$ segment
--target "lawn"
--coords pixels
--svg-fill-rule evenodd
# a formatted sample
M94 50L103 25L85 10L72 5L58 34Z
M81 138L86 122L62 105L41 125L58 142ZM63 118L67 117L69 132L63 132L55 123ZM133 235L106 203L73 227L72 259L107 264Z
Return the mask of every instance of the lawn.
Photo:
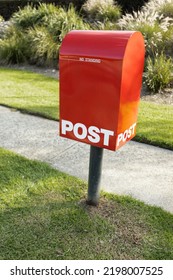
M169 148L169 149L173 150L173 106L169 105L160 105L152 103L146 102L140 102L139 113L137 131L137 136L134 138L138 141L144 142L150 144L151 144L165 148Z
M99 207L87 206L85 202L87 187L82 181L78 179L57 171L44 163L29 160L13 153L0 148L0 255L0 259L43 259L47 260L52 259L114 259L173 259L173 215L162 210L156 207L148 206L143 203L127 197L111 195L102 193Z
M0 104L1 104L20 109L21 111L38 115L44 116L44 117L57 120L59 115L59 96L58 92L59 88L59 83L55 79L31 72L0 68ZM173 106L169 105L160 105L141 101L139 111L139 115L136 140L142 142L148 143L173 150Z
M24 112L30 113L43 116L47 118L56 119L58 118L59 106L59 95L58 97L59 85L57 80L46 76L30 72L31 71L25 71L9 69L4 69L0 68L0 104L2 104L19 109Z

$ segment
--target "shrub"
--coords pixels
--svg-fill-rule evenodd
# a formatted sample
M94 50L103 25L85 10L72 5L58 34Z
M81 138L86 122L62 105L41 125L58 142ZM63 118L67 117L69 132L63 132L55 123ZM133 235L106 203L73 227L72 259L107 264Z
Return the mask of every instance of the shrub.
M2 64L15 63L25 62L28 58L28 49L29 43L27 39L27 36L22 32L14 27L9 26L11 27L8 30L8 34L5 38L0 40L0 61Z
M162 6L160 7L159 12L161 14L165 17L168 17L173 18L173 2L169 3L166 3Z
M164 49L163 49L166 54L170 54L172 55L173 35L173 19L171 15L171 7L173 7L173 3L172 0L151 0L143 7L143 11L146 12L147 10L151 11L155 11L159 16L158 17L158 23L160 26L162 30L162 43L163 41L162 47L164 44Z
M45 17L49 16L50 17L55 15L59 10L60 9L52 4L46 4L42 3L44 4L39 4L38 8L34 7L35 6L29 5L25 6L24 8L19 10L19 11L14 13L11 19L15 25L21 28L25 28L32 27L37 24L38 25L40 25L44 23Z
M162 52L169 33L170 23L172 22L170 18L165 18L156 11L154 10L144 9L138 12L134 12L131 14L127 14L121 18L118 22L119 29L123 29L141 31L144 36L146 46L147 54L154 55L156 54L154 53L160 53Z
M170 4L171 4L172 7L173 2L172 4L172 0L151 0L143 6L142 9L144 11L148 10L158 12L161 14L162 14L161 11L166 4L166 6Z
M20 7L19 11L15 12L12 16L11 19L13 23L14 24L18 27L23 28L27 28L36 24L39 20L38 12L36 8L29 5L28 5L21 9Z
M17 63L27 61L41 65L45 64L50 66L57 65L57 61L59 48L61 42L67 32L73 29L88 29L90 28L77 13L72 5L69 6L68 11L60 7L56 7L52 4L39 4L38 8L27 6L22 10L12 16L12 28L6 33L5 37L0 42L0 49L1 53L0 58L1 63Z
M171 82L172 80L172 76L173 64L171 58L167 59L165 55L163 54L159 55L161 56L157 55L153 60L151 57L148 57L146 65L146 71L144 75L145 81L145 83L149 89L155 93L156 93L168 86Z
M45 17L45 21L44 24L52 35L52 36L57 37L58 41L61 42L64 37L67 33L68 32L75 29L84 29L82 30L90 29L90 28L89 24L85 23L81 17L78 14L75 9L71 4L68 9L69 10L64 10L63 8L59 8L58 12L52 17L49 16Z
M88 29L89 25L83 22L82 18L77 14L72 4L67 11L62 8L58 8L54 14L54 16L48 13L48 14L44 16L44 20L41 26L37 24L32 28L28 29L28 34L32 47L32 56L31 63L43 64L51 65L57 65L58 53L60 44L67 32L73 29Z
M5 22L2 16L0 14L0 39L3 38L4 34L5 24Z
M166 39L165 44L165 53L173 58L173 27L169 29L169 33Z
M85 4L83 6L83 10L87 13L89 20L94 21L112 21L110 22L116 21L120 18L121 14L121 7L116 4L115 6L113 0L107 0L109 1L104 0L98 1L100 0L87 0Z
M58 43L46 28L42 26L37 26L28 30L28 38L30 41L32 46L31 49L30 61L31 63L35 63L39 65L45 65L53 66L57 64L59 45Z
M71 4L67 10L66 10L61 7L54 6L53 4L42 4L40 3L38 7L27 6L14 14L12 17L12 21L14 25L25 30L30 27L34 28L39 26L43 26L46 27L53 36L57 36L59 37L55 39L62 41L62 39L68 31L72 30L73 29L88 29L89 25L85 23L84 22L83 20L76 11L74 7Z
M116 21L115 23L110 21L106 21L102 22L101 21L97 21L93 23L92 24L92 29L97 30L117 30L118 28L117 23L116 25Z

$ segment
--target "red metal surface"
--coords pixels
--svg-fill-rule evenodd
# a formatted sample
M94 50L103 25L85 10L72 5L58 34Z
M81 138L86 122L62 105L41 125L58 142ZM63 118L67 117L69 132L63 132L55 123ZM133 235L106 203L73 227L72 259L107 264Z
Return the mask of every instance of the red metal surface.
M122 146L135 136L136 130L137 115L142 81L142 75L144 63L144 41L140 32L122 31L72 31L67 34L62 43L60 50L60 136L87 143L88 144L112 150L116 150Z

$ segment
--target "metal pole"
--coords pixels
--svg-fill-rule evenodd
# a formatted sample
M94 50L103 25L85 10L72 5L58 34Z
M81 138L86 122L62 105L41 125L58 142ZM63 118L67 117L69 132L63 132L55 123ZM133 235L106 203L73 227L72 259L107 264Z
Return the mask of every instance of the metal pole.
M99 202L99 197L100 183L102 168L103 149L104 148L102 148L91 146L90 149L90 154L89 169L88 188L88 193L87 204L95 206L97 206Z

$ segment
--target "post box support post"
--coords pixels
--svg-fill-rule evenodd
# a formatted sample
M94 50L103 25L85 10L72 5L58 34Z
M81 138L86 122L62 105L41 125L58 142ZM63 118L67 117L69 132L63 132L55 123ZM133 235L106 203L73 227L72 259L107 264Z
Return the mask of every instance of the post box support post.
M89 171L88 188L88 193L87 204L95 206L97 206L99 202L99 196L100 184L102 168L103 149L103 148L91 146L90 149Z

